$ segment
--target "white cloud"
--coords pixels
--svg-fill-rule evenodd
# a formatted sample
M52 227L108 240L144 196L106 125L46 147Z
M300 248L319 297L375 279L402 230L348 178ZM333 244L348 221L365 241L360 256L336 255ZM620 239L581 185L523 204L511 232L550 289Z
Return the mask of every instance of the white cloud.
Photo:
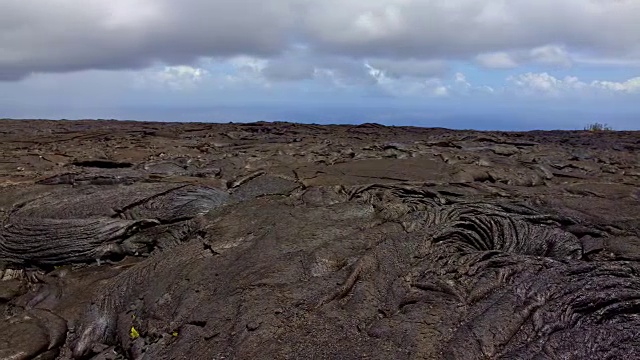
M441 60L422 60L412 59L400 60L378 59L371 59L365 62L372 67L384 72L386 76L393 77L430 77L439 76L446 72L448 68L447 64Z
M563 79L559 79L545 72L546 73L527 73L516 76L510 77L506 80L515 86L517 90L525 94L542 95L548 95L557 96L573 90L580 90L588 85L580 81L575 77L570 77L568 76Z
M463 73L459 72L448 78L407 78L397 78L389 77L382 71L367 64L367 68L371 77L376 79L376 85L388 94L392 96L406 98L421 98L456 97L472 95L485 95L494 93L494 88L485 85L477 86L471 83Z
M494 93L494 89L490 86L484 85L477 86L471 83L463 73L457 72L454 76L453 80L447 86L448 92L453 95L464 96L473 94L476 95L485 95Z
M595 81L591 83L592 87L598 88L615 92L628 93L636 93L640 92L640 77L636 77L622 82L600 81Z
M311 80L328 89L357 90L367 89L381 92L386 95L400 98L457 97L474 95L497 96L508 94L549 97L619 95L640 93L640 76L623 81L598 80L586 81L574 76L557 77L547 72L534 73L530 72L508 77L503 87L498 89L484 84L472 84L464 73L457 72L449 76L420 76L423 64L411 62L386 62L364 61L360 62L347 59L329 58L306 59L297 61L284 59L272 60L246 56L240 56L223 61L201 61L200 67L184 65L170 66L154 70L147 70L136 73L135 84L138 88L151 89L167 89L175 91L186 91L204 87L220 89L269 89L291 81ZM395 68L401 69L410 68L406 73L415 75L400 76L386 69ZM384 64L386 70L375 66L371 64ZM299 67L292 69L286 67L288 63ZM428 75L429 71L423 73Z
M568 76L561 79L553 76L545 72L546 73L527 73L516 76L510 77L506 79L516 93L528 95L562 96L581 95L596 95L604 93L607 94L640 93L640 77L633 78L622 82L596 80L591 82L585 82L576 77Z
M398 97L444 97L449 95L449 91L443 83L441 79L432 77L428 78L420 77L400 77L387 75L386 71L375 67L368 63L364 64L370 77L375 80L376 86L385 93L391 96Z
M509 54L505 52L496 52L492 53L486 53L476 56L476 61L482 66L487 68L496 69L507 69L514 68L518 66L518 64L513 57Z
M566 48L562 46L552 45L547 45L545 46L537 47L531 50L530 50L529 54L532 61L543 64L548 65L555 65L562 66L566 67L571 65L572 63L571 57Z
M231 58L227 62L239 70L244 72L257 73L262 72L266 68L268 64L268 60L263 59L249 56L239 56Z
M180 65L178 66L167 66L158 71L146 71L137 75L135 81L137 87L148 88L148 87L157 88L167 88L172 90L181 91L193 89L207 77L211 74L207 70L184 65Z
M471 84L467 81L466 76L462 73L459 72L455 74L455 78L454 83L458 88L465 89L465 90L471 88Z
M434 89L433 90L433 95L441 97L447 96L449 95L449 91L447 87L443 86L438 86Z

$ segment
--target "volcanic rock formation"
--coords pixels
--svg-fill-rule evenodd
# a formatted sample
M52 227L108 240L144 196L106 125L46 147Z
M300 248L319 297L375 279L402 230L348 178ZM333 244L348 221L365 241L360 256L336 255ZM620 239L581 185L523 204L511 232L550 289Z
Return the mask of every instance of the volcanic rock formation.
M0 134L0 359L607 359L640 359L640 132L486 132L365 125L351 126L321 126L284 123L224 124L171 124L105 121L1 121Z

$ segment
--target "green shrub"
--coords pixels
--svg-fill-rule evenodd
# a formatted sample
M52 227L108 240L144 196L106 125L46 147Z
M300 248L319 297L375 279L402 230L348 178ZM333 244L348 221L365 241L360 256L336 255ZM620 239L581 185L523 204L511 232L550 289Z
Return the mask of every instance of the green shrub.
M593 131L611 131L613 130L612 127L611 127L606 124L604 124L596 122L588 125L584 128L584 130Z

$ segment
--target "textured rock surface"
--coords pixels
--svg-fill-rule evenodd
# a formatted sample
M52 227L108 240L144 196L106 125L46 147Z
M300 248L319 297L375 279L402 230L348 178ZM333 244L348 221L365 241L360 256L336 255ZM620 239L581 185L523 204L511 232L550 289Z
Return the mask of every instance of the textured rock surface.
M234 359L599 359L640 358L640 134L632 132L545 132L507 133L383 127L378 125L326 126L285 124L174 124L97 121L62 122L2 120L0 130L0 359Z

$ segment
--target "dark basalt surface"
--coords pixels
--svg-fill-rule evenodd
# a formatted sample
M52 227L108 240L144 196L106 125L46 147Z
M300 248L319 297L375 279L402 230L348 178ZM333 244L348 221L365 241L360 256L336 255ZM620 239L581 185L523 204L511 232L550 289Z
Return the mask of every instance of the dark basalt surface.
M579 359L640 359L640 132L540 132L514 133L390 127L368 124L353 126L321 126L284 123L224 124L175 124L103 121L0 121L0 359Z

